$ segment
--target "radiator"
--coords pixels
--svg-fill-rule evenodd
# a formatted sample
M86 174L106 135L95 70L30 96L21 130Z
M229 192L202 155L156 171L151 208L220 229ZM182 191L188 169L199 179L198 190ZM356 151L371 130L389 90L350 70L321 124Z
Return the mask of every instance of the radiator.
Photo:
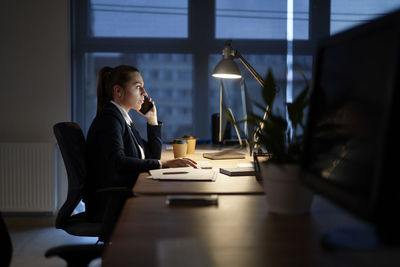
M55 153L55 145L50 143L0 143L0 210L3 212L54 212L56 205L56 192Z

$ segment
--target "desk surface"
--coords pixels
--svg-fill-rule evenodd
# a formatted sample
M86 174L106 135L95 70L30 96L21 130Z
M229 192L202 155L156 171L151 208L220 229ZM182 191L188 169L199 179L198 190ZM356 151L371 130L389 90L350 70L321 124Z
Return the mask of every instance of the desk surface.
M252 195L225 195L219 197L219 206L195 207L191 206L181 207L170 207L165 205L165 196L141 196L128 200L112 237L112 245L108 247L103 256L103 266L233 266L271 266L275 267L284 266L400 266L399 250L383 251L338 251L332 252L323 250L319 245L319 240L323 232L343 226L350 227L360 225L358 221L348 215L338 208L319 198L314 198L311 215L289 216L269 214L264 196Z
M186 181L160 181L146 178L150 175L147 173L142 173L139 177L133 189L134 193L138 195L153 195L176 194L263 194L263 188L257 181L254 176L240 176L232 177L219 173L219 167L236 167L238 163L250 163L253 159L247 154L245 159L223 160L212 160L201 157L203 153L211 150L200 149L196 149L196 153L191 155L186 156L196 161L209 161L212 165L214 170L218 171L218 176L215 182L203 181L190 182ZM163 151L162 156L162 160L166 160L173 159L173 151Z

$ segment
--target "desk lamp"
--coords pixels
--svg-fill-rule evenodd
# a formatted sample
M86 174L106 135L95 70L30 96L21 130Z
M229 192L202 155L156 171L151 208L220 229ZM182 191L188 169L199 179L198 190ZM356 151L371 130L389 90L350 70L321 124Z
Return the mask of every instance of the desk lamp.
M263 88L264 86L264 80L255 70L243 57L238 51L233 49L231 45L230 39L225 45L222 52L223 59L217 64L212 74L213 77L225 79L238 79L242 78L241 71L233 59L239 59L246 68ZM222 123L222 82L221 80L220 93L220 119L219 124L220 128L219 135L219 141L222 142L222 129L221 131ZM262 131L265 125L261 124L258 128L254 134L253 138L254 144L254 149L258 149L260 148L257 143L257 139L256 133ZM265 122L268 115L270 107L268 105L263 116Z
M240 69L234 61L234 59L239 59L246 68L253 76L262 87L264 87L264 80L245 59L241 55L238 50L234 50L230 44L232 42L227 41L223 49L222 54L223 58L216 66L212 74L213 77L225 79L238 79L242 77Z

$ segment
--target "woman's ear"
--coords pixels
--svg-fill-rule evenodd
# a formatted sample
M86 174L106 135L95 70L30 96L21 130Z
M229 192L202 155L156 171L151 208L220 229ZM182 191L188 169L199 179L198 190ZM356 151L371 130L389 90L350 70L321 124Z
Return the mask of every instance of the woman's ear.
M121 98L123 94L123 89L118 85L114 85L113 88L113 94L115 98Z

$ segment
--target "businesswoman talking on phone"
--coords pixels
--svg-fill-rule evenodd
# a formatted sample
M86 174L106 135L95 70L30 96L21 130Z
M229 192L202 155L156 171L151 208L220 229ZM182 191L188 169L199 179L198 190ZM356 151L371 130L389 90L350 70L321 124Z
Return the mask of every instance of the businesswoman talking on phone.
M160 161L162 145L161 136L161 124L157 118L156 104L149 98L154 106L145 114L139 112L147 94L144 88L144 83L141 75L137 68L130 66L122 65L114 68L105 67L100 70L99 75L97 93L98 100L97 105L97 114L90 127L87 137L87 158L88 190L85 201L88 212L94 220L101 220L105 207L104 202L96 191L109 187L125 187L132 188L141 172L145 172L154 169L173 167L197 166L195 162L189 159L177 159L164 162ZM143 140L136 128L128 113L131 108L147 119L147 141Z

